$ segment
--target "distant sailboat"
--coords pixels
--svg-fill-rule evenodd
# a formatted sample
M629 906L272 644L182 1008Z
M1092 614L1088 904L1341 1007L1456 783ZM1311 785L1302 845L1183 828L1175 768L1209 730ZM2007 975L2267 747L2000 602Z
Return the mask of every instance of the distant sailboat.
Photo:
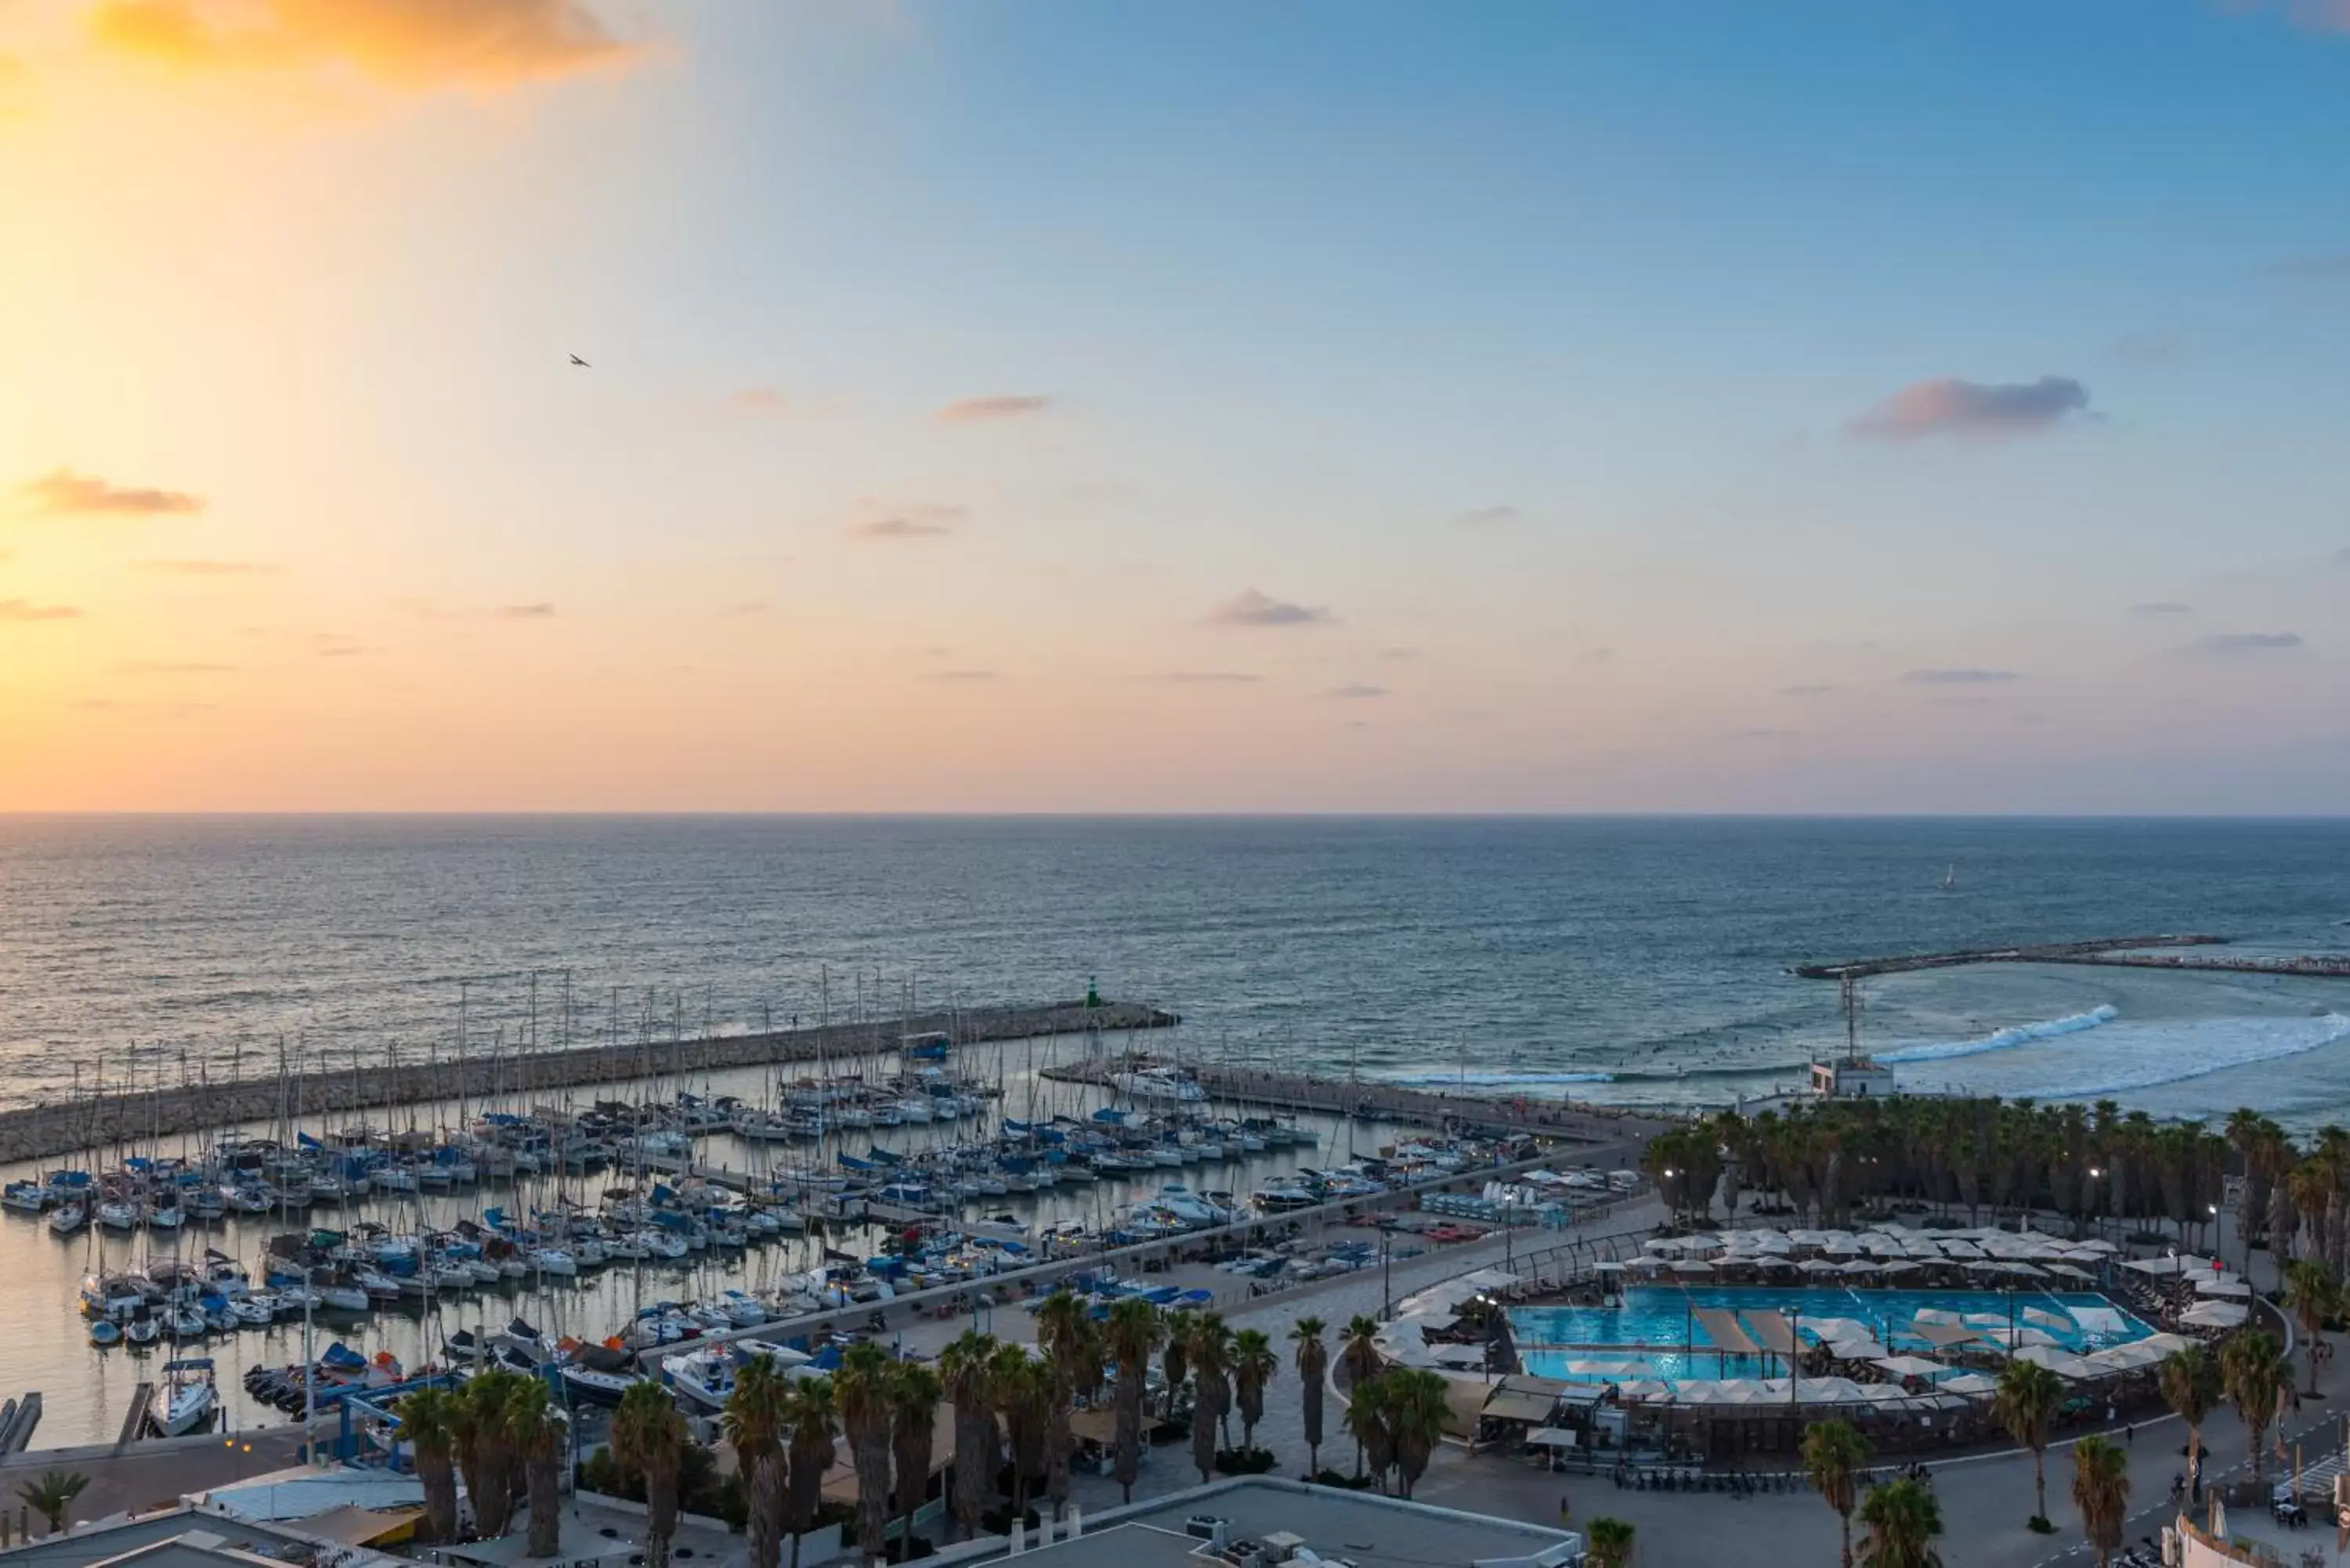
M1945 892L1954 891L1957 886L1955 871L1955 863L1951 863L1946 870L1946 874L1940 884L1940 889Z

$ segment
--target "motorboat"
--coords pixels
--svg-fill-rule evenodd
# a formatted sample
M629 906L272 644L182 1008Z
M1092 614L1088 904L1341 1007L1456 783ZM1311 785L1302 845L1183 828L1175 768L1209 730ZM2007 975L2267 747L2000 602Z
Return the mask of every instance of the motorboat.
M806 1366L811 1361L807 1355L785 1346L754 1340L744 1340L727 1345L714 1345L662 1360L661 1379L688 1402L712 1411L722 1410L732 1393L740 1369L760 1354L770 1355L784 1371Z
M77 1234L87 1226L89 1217L88 1206L83 1200L72 1200L58 1206L47 1215L46 1222L53 1234L62 1237Z
M130 1318L123 1326L124 1336L133 1345L144 1345L155 1343L161 1337L161 1326L156 1317L142 1313Z
M91 1322L88 1331L89 1342L94 1346L101 1348L109 1347L120 1343L124 1336L123 1327L109 1318L100 1318Z
M110 1199L99 1203L97 1211L97 1220L103 1228L114 1231L129 1231L138 1228L140 1219L138 1203L126 1199Z
M219 1407L213 1360L208 1356L171 1360L163 1367L164 1382L153 1396L147 1411L148 1423L157 1436L178 1438L210 1428Z

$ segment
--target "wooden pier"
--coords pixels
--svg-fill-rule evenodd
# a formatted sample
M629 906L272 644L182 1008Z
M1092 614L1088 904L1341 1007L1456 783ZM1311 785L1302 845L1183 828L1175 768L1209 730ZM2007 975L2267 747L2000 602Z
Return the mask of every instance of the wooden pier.
M343 1113L368 1115L396 1106L627 1082L660 1075L684 1075L776 1064L842 1061L895 1053L905 1037L941 1033L961 1046L1034 1037L1164 1028L1180 1022L1172 1012L1132 1002L1069 1001L1030 1006L961 1010L876 1021L654 1042L629 1042L451 1060L405 1059L358 1070L319 1071L128 1093L0 1111L0 1162L48 1158L129 1139Z

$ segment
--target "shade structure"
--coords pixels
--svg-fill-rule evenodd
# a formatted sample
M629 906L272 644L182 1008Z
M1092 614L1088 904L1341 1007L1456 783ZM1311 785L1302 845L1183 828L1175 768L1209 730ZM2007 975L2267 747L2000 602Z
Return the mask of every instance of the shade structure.
M2090 1281L2094 1276L2080 1268L2065 1263L2052 1262L2043 1266L2050 1274L2083 1282Z
M1997 1380L1984 1374L1970 1371L1957 1374L1940 1381L1937 1387L1942 1392L1970 1397L1981 1397L1995 1394L1998 1386Z
M1710 1274L1715 1272L1713 1264L1701 1259L1685 1257L1672 1264L1673 1272L1682 1274Z
M2209 1297L2223 1297L2236 1299L2248 1299L2251 1293L2249 1285L2242 1281L2214 1276L2197 1279L2195 1288L2199 1295Z
M1875 1262L1866 1259L1858 1259L1844 1264L1842 1272L1848 1275L1871 1275L1879 1272L1881 1265Z
M2024 1345L2014 1352L2014 1359L2034 1363L2063 1377L2075 1381L2094 1377L2111 1370L2053 1345Z
M1882 1263L1879 1267L1879 1272L1885 1274L1898 1274L1916 1272L1920 1269L1919 1263L1905 1259L1896 1259Z
M1838 1274L1843 1272L1841 1263L1819 1258L1803 1260L1795 1265L1800 1272L1812 1274Z
M1947 1371L1940 1364L1916 1355L1900 1355L1877 1359L1876 1366L1898 1376L1930 1377Z
M2074 1327L2074 1320L2065 1314L2036 1307L2024 1308L2022 1314L2025 1322L2047 1328L2068 1331Z
M1530 1446L1548 1448L1574 1448L1579 1446L1579 1438L1572 1429L1554 1428L1541 1428L1527 1433L1525 1440Z
M2222 1329L2239 1326L2246 1321L2249 1310L2247 1306L2237 1303L2219 1300L2205 1300L2181 1314L2179 1321L2195 1326Z
M1693 1311L1695 1318L1704 1325L1713 1347L1720 1351L1742 1354L1752 1354L1761 1349L1731 1311L1718 1308L1698 1308Z

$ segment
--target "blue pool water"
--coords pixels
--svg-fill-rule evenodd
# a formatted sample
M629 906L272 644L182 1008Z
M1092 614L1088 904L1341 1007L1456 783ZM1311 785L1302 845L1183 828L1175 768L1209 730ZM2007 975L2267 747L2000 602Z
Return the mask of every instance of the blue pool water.
M1638 1378L1753 1377L1783 1373L1760 1357L1715 1351L1704 1323L1694 1316L1694 1308L1719 1308L1743 1314L1778 1315L1789 1308L1800 1314L1799 1329L1807 1343L1820 1340L1810 1322L1835 1318L1859 1322L1898 1353L1931 1354L1933 1346L1913 1331L1914 1316L1922 1310L2007 1317L2012 1304L2016 1325L2039 1329L2069 1351L2085 1352L2144 1337L2155 1331L2100 1293L2033 1291L2006 1293L1960 1290L1855 1290L1832 1287L1630 1287L1618 1307L1544 1306L1513 1308L1510 1321L1528 1373L1575 1381L1620 1381ZM2087 1324L2074 1319L2074 1308L2094 1315Z

